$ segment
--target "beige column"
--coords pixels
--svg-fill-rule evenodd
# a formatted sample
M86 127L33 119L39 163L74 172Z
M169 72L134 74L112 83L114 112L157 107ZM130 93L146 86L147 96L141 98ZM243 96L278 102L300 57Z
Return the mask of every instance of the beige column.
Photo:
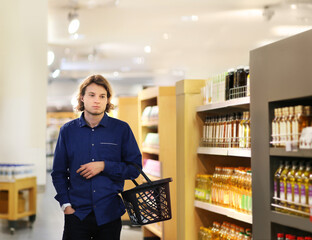
M6 0L1 2L0 13L0 163L30 163L35 164L35 173L37 177L37 183L43 186L46 182L45 132L46 130L46 104L47 82L47 0Z

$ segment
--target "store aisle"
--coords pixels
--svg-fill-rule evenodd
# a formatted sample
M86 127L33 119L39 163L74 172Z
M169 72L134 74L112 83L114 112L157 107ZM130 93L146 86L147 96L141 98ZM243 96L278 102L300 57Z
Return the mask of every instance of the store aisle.
M26 219L18 222L18 227L14 235L11 235L7 224L7 220L0 220L0 239L3 240L46 240L61 240L62 236L63 222L63 214L56 200L54 200L55 192L54 188L52 184L50 174L47 174L47 183L45 191L42 193L38 193L37 198L37 216L32 228L27 227ZM121 240L141 240L143 237L140 228L131 228L127 226L123 226Z

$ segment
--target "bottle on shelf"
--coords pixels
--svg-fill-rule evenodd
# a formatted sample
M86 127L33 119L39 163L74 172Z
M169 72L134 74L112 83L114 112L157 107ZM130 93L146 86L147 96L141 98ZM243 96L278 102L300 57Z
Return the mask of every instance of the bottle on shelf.
M294 204L294 196L295 178L295 174L297 170L297 161L292 161L292 167L288 173L287 174L287 181L286 179L287 185L286 183L287 188L286 193L287 191L287 195L286 197L288 202L287 206L293 209L295 209L296 208Z
M277 240L284 240L284 233L278 233L277 236Z
M293 141L292 130L292 125L294 118L294 108L293 106L289 106L288 109L288 115L286 121L286 142L291 142Z
M305 205L309 205L309 176L311 173L311 166L309 161L307 162L306 163L306 167L301 176L301 181L299 182L300 194L300 203ZM304 212L309 213L310 211L309 207L301 206L300 205L300 210ZM311 202L312 204L312 201Z
M280 161L279 166L274 175L274 197L279 198L280 198L280 184L281 174L284 168L284 166L283 161ZM279 201L275 199L274 201L276 205L277 203L278 205ZM275 208L275 210L279 211L280 210L279 208Z
M245 146L245 123L247 119L246 114L246 112L243 112L243 117L241 121L240 120L239 129L239 148L244 148Z
M300 205L299 207L300 201L300 185L302 181L302 173L303 173L305 168L304 163L303 161L300 161L299 165L299 169L295 172L295 176L294 191L294 203L296 204L295 207L298 210L300 210Z
M284 201L282 200L287 200L287 175L290 170L290 168L289 161L286 161L285 164L285 166L281 174L280 181L280 200L281 198L280 205L286 207L287 207L287 203ZM280 211L285 212L287 211L283 209Z
M278 131L277 126L278 112L278 108L275 108L274 111L274 118L272 122L272 146L276 147L277 145L277 141Z
M284 147L286 146L287 134L287 123L288 111L288 107L284 107L283 109L282 107L282 115L280 121L280 144L283 148Z
M244 147L246 148L250 148L251 146L250 124L250 112L247 111L246 114L246 120L244 124L245 124L244 129Z

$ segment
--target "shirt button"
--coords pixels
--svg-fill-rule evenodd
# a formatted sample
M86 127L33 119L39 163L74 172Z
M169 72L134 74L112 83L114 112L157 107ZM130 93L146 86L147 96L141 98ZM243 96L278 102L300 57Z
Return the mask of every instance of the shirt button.
M96 191L97 190L93 190L94 194Z
M94 161L94 159L91 160Z
M96 205L94 205L94 208L96 208Z
M91 145L94 146L94 144Z
M91 130L94 131L94 129Z

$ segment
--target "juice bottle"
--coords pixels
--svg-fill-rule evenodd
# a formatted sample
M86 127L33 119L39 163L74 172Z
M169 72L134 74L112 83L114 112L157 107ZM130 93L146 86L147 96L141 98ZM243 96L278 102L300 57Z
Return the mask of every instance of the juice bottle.
M293 140L292 133L292 123L294 119L294 108L295 107L292 106L288 107L288 115L286 121L286 141L291 142Z
M274 119L272 121L272 136L271 134L272 140L272 146L276 147L277 137L277 126L276 128L278 115L278 110L276 107L274 110Z
M309 175L308 190L308 205L311 206L312 204L312 172L310 171Z
M295 206L297 210L300 210L300 206L297 204L300 204L300 185L302 181L302 176L301 178L303 171L304 173L304 167L305 169L304 162L302 161L300 161L299 168L296 172L295 174L295 178L294 193L294 203L297 205Z
M245 132L245 124L244 124L246 120L246 112L243 112L243 119L240 121L239 126L239 148L244 148L245 146L245 138L244 140Z
M301 134L302 129L300 129L300 127L302 124L303 106L300 105L295 107L295 112L294 117L292 123L292 131L293 141L296 146L300 145L299 144L300 132Z
M276 135L276 147L281 147L281 126L282 112L282 108L278 108L277 111L277 116L276 123L275 127L276 125L276 131L275 129L276 133L275 133Z
M290 169L289 161L286 161L285 164L285 166L281 174L280 181L280 200L281 198L280 205L283 206L287 207L287 203L284 201L282 200L287 200L287 175L290 170L289 167ZM286 211L282 209L281 211L283 212L287 212Z
M274 175L274 197L279 198L280 198L280 182L281 174L284 168L284 166L283 161L280 161L279 166ZM274 201L277 205L279 201L275 199ZM279 211L281 209L279 208L275 208L275 210Z
M247 214L251 214L252 212L252 173L251 171L247 171Z
M198 240L203 240L204 239L205 231L204 229L206 229L202 226L201 225L198 235Z
M299 183L300 193L300 203L306 205L308 205L309 201L309 176L311 172L311 167L310 162L307 162L306 165L305 171L302 173L301 178L301 182ZM304 212L309 213L309 208L301 205L300 210Z
M311 116L312 118L311 113L311 106L305 106L304 109L305 118L304 116L305 123L305 127L307 126L311 126L311 120L312 120Z
M214 240L219 240L219 238L220 224L217 222L213 222L213 227L211 231L211 238Z
M287 196L287 201L291 201L287 203L288 207L295 209L294 200L294 196L295 178L295 174L297 170L298 166L297 165L297 161L292 161L292 167L290 171L288 172L287 177Z
M284 240L284 233L278 233L277 236L277 240Z
M238 148L239 146L239 128L242 115L239 111L238 113L235 114L234 119L232 123L232 142L231 146L234 148Z
M246 148L250 148L250 142L251 144L250 137L250 112L246 112L246 121L244 123L245 127L244 125L244 147Z
M207 147L212 147L213 137L213 119L214 118L210 117L208 123L208 143Z
M288 111L288 107L284 107L283 109L282 107L282 115L280 119L280 145L283 147L285 147L286 143L287 129L287 123Z

